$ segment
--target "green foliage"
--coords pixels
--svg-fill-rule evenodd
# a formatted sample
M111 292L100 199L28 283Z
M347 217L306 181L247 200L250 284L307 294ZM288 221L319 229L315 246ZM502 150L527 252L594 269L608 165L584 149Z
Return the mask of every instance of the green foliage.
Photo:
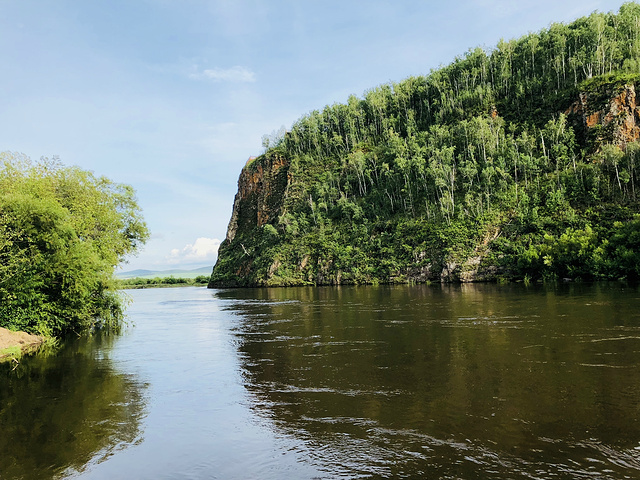
M421 76L371 89L360 99L350 96L346 104L334 104L301 117L275 146L250 166L254 169L267 166L260 161L278 154L289 159L287 185L277 188L283 199L279 217L258 228L251 222L243 223L232 243L223 243L211 285L252 285L325 283L362 283L439 280L447 272L459 277L463 264L475 256L500 270L494 278L632 278L639 267L632 248L615 235L634 225L633 215L638 212L638 143L622 145L614 138L619 118L586 130L584 116L608 111L610 100L640 80L640 5L626 2L617 14L598 12L569 24L552 24L548 29L509 41L500 41L492 51L474 48L449 65ZM618 227L603 212L614 212L619 205L627 210L618 213ZM631 263L625 270L622 258Z
M209 277L205 275L200 275L194 278L183 278L171 276L167 277L143 278L133 278L121 280L119 281L121 288L130 288L135 289L139 288L162 287L189 286L194 286L207 285L209 281Z
M64 167L55 159L33 163L26 157L3 152L0 156L0 326L46 335L60 336L68 332L79 332L98 325L116 329L122 314L121 302L114 290L113 270L126 254L133 252L146 240L148 234L131 187L113 183L107 179L73 167Z

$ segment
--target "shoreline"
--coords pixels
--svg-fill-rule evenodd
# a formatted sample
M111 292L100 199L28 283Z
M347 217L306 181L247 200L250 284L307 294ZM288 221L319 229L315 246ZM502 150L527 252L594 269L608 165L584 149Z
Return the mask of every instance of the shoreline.
M193 284L182 283L178 284L151 284L129 285L120 286L119 290L131 290L140 289L163 288L173 288L196 287L207 287L207 284Z
M0 327L0 363L9 359L18 357L22 354L39 347L45 341L44 337L29 334L25 332L17 331L13 331Z

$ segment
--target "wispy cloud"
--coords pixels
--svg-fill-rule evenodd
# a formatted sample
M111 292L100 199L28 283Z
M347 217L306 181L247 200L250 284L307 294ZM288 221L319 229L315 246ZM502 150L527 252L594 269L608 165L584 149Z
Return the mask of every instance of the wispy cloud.
M217 258L218 249L220 244L220 240L210 238L200 237L192 244L188 244L181 249L173 249L167 258L168 264L185 264L198 262L213 261Z
M201 72L191 73L190 78L198 80L210 80L216 82L249 83L256 81L256 74L250 69L243 66L234 66L229 68L220 68L206 69Z

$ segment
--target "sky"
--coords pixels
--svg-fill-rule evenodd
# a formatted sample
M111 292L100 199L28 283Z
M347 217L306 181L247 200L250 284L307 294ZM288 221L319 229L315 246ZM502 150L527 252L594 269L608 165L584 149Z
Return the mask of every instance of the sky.
M345 102L351 93L360 97L368 90L382 84L428 73L479 46L489 50L502 39L516 38L548 27L553 21L566 23L595 11L618 11L622 0L460 0L456 1L404 0L0 0L0 151L22 152L33 159L58 156L64 165L73 165L133 186L152 236L137 256L131 257L121 270L146 269L152 270L189 269L214 265L220 241L224 239L241 170L249 157L262 153L262 136L292 125L300 116L329 104Z

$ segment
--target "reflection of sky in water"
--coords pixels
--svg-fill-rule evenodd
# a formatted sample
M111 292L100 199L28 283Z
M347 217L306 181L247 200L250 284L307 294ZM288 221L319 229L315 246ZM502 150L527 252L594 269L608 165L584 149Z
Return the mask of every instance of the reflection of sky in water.
M111 354L118 366L134 371L149 384L147 414L144 423L144 441L102 463L91 466L81 478L117 478L125 471L128 478L219 478L223 479L268 478L310 478L318 474L314 468L301 463L291 441L276 434L271 424L256 417L248 406L247 396L238 367L237 348L230 330L237 320L236 315L220 311L220 302L215 299L211 291L200 287L133 291L129 292L135 299L128 312L135 325L116 345Z
M636 388L640 380L640 308L637 291L624 291L621 287L579 286L553 288L485 285L227 290L188 288L129 291L134 300L129 312L133 327L102 342L78 342L57 358L24 360L19 376L1 376L0 395L19 385L20 410L6 394L0 406L0 422L7 430L14 453L30 460L21 462L27 478L44 478L26 471L53 472L53 468L79 478L219 478L224 479L449 477L454 478L617 478L640 475L640 402ZM29 415L35 420L22 432L21 420ZM42 406L32 400L45 391Z

